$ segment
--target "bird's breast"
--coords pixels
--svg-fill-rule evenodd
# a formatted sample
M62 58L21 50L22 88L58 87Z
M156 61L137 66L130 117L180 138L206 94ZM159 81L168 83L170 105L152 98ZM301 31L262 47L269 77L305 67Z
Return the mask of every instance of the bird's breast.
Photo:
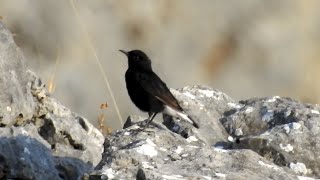
M151 94L142 86L142 81L144 80L145 76L140 72L129 70L127 70L125 77L127 90L131 100L140 110L147 112L159 112L163 110L163 104L158 100Z

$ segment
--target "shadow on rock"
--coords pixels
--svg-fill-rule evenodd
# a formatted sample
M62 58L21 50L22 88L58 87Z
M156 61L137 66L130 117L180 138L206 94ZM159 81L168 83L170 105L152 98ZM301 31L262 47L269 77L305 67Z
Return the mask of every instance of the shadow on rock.
M67 180L68 179L77 179L87 172L93 169L93 164L85 162L79 159L68 157L61 157L52 155L51 149L48 144L44 144L33 138L27 136L20 135L12 137L0 137L0 179L28 179L32 180L55 179Z

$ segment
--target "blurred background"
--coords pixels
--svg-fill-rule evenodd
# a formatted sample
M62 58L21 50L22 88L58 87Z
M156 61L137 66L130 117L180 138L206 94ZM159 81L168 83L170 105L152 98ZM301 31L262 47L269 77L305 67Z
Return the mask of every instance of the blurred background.
M109 91L107 87L105 77L108 79L123 121L131 114L147 115L140 112L131 102L126 90L124 75L127 68L127 58L117 50L141 49L151 57L154 69L170 88L174 88L202 84L222 91L237 100L260 96L287 96L309 103L320 103L320 84L318 80L320 63L320 1L316 0L303 1L299 0L230 0L226 1L216 0L175 0L54 0L0 0L0 18L14 34L15 41L25 54L30 68L42 78L51 94L72 110L84 116L97 126L102 118L106 126L117 129L122 127ZM99 105L107 102L108 107L102 110Z

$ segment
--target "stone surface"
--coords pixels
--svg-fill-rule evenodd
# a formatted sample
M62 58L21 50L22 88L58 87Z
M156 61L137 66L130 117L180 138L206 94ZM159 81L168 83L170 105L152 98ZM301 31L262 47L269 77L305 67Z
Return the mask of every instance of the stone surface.
M90 171L99 163L103 149L104 136L84 118L72 112L46 93L45 86L37 76L31 71L26 68L23 56L19 49L15 44L9 31L3 25L0 20L0 87L1 91L0 96L0 179L31 179L35 180L52 179L77 179L85 173Z
M229 137L226 131L219 121L220 117L222 116L223 112L228 111L238 104L232 99L225 94L219 91L213 90L207 87L203 86L194 86L192 87L186 87L181 89L175 90L171 90L176 97L180 100L180 104L191 117L198 123L201 128L198 130L193 128L191 129L192 133L197 136L197 138L207 144L214 145L218 144L224 141ZM168 116L164 118L165 125L169 118ZM175 126L177 127L169 128L174 131L180 126ZM181 122L181 123L185 124L190 127L189 123Z
M134 179L139 171L139 178L143 171L147 179L284 179L307 179L319 178L319 135L319 109L318 105L303 104L288 98L275 97L267 98L256 98L238 102L235 101L223 93L203 86L194 86L172 91L188 114L198 122L200 129L195 129L191 124L164 116L164 121L159 117L146 129L141 128L144 118L132 116L130 125L125 129L117 131L106 138L103 159L88 178L93 179Z
M149 128L145 130L139 130L139 126L135 125L123 130L117 131L107 138L105 144L105 150L102 161L96 168L97 170L90 174L90 179L135 179L139 168L143 169L147 179L241 179L296 179L295 176L287 172L285 168L279 167L271 162L266 160L251 150L226 150L207 145L202 142L193 136L186 139L178 134L170 132L162 124L157 124L157 126Z
M1 91L0 96L0 117L2 123L9 123L10 120L19 116L23 116L27 118L31 118L34 111L36 105L34 101L32 96L30 87L31 87L29 76L27 75L24 57L23 56L19 48L15 44L10 32L6 29L2 23L0 22L0 81L0 87Z
M320 109L319 105L303 104L289 98L282 98L275 96L277 97L265 98L256 98L244 101L241 101L242 107L237 109L234 109L227 113L228 115L223 117L221 121L231 135L236 136L236 131L240 132L240 142L234 144L233 148L240 148L251 149L267 159L280 166L285 166L290 168L298 174L311 176L320 177Z

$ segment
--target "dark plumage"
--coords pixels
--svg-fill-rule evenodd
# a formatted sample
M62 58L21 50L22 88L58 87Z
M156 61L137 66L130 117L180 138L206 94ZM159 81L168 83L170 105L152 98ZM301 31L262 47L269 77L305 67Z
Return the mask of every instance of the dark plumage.
M172 116L181 118L191 123L197 128L199 127L184 111L181 107L176 99L172 94L164 82L153 71L151 65L151 61L147 55L143 52L139 50L134 50L127 52L123 50L119 50L123 53L127 55L128 59L128 69L126 72L125 77L128 93L133 103L141 110L145 112L148 112L149 116L146 126L153 120L157 113L162 112Z
M139 168L137 172L136 179L137 180L147 180L146 176L143 170L144 169Z

